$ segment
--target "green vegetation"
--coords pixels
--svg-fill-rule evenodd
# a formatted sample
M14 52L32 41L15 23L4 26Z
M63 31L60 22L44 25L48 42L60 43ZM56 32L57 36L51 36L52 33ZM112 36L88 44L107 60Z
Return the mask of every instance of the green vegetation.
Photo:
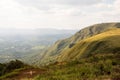
M20 70L22 70L28 67L29 66L25 64L18 60L14 60L16 61L11 61L8 63L0 64L0 79L2 79L14 76L18 74Z
M95 79L99 80L108 79L115 80L119 80L120 78L120 64L119 57L120 59L120 54L116 53L117 54L109 53L107 54L99 54L93 55L90 57L78 60L77 60L70 62L67 63L63 65L59 65L55 64L47 66L48 72L46 74L40 75L35 78L35 80L95 80Z
M86 39L80 41L74 45L74 47L67 49L60 54L58 58L58 61L69 61L82 58L90 56L93 54L97 54L106 53L104 54L109 53L120 53L120 30L119 28L117 29L112 29L108 31L102 33Z
M120 78L120 29L118 28L114 29L111 29L102 33L83 40L81 40L77 43L73 45L73 47L70 46L70 48L66 48L66 50L61 53L57 59L57 61L53 64L46 66L46 69L48 69L48 71L46 74L40 75L35 78L35 80L102 80L106 79L115 80L119 80Z
M4 74L5 75L0 76L0 79L10 78L15 76L20 72L18 71L12 71L12 72Z
M37 69L38 73L34 79L35 80L120 80L120 23L107 23L105 24L101 24L86 28L80 31L73 36L67 39L57 41L51 48L50 46L50 50L45 51L44 56L42 53L40 56L40 61L34 63L38 63L44 65L44 70L42 70ZM4 64L0 64L0 70L2 70L2 72L0 74L2 75L0 78L3 79L7 77L8 78L12 78L10 77L16 78L15 75L19 73L19 70L15 70L17 69L21 69L25 67L25 64L17 60L15 61L11 61L10 63ZM33 61L35 60L32 57ZM34 76L30 77L33 78ZM32 70L30 69L29 69L30 71ZM41 73L38 72L41 71Z
M98 24L90 26L81 30L74 35L69 38L62 40L57 41L57 42L46 51L44 53L38 64L47 64L57 61L59 55L61 55L60 57L59 60L61 60L61 56L62 56L62 61L63 60L67 58L65 57L69 58L69 55L68 57L67 53L70 53L71 57L72 59L72 57L74 58L76 58L74 57L78 54L82 54L82 50L83 50L83 54L86 49L85 50L80 48L83 47L88 47L88 49L89 49L91 45L89 44L88 44L88 40L86 43L86 41L82 43L81 43L80 42L80 41L91 37L96 35L107 31L113 29L120 28L120 23L101 23L103 24ZM73 51L73 48L75 45L77 49L79 48L79 52L81 50L81 53L77 52L78 50L75 50L75 47ZM102 46L102 44L99 40L99 42L95 41L94 44L96 44L98 43L100 45L100 42ZM82 45L80 46L76 46L76 44L80 45L77 43L79 43ZM64 55L63 56L61 54L64 54L66 53L66 56ZM89 54L89 50L86 55ZM89 43L93 44L93 43L90 42ZM94 45L91 46L95 47ZM79 57L81 55L77 56ZM93 50L95 49L94 47ZM72 53L73 53L73 55L71 54ZM74 53L75 54L76 54L75 56ZM70 51L71 49L71 52ZM92 50L91 51L92 53ZM64 56L64 59L63 58Z

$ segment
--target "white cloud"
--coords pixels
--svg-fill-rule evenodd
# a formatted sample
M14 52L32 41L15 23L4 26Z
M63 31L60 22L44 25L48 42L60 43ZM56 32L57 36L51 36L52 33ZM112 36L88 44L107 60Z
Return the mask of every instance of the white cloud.
M99 3L103 1L104 0L23 0L25 1L19 0L14 0L24 5L30 6L34 6L38 7L42 5L46 5L46 6L53 5L75 5L73 6L78 5L91 5ZM39 5L40 3L41 5Z
M38 28L36 27L45 28L43 27L48 28L80 28L89 25L101 22L105 22L120 21L119 15L120 13L120 0L0 0L0 27L4 27L9 28L13 27L22 28Z
M111 5L110 5L109 9L112 9L108 11L103 11L102 13L104 14L102 14L104 18L109 19L111 21L118 21L119 23L120 19L120 15L119 17L120 11L120 0L115 0L115 2Z

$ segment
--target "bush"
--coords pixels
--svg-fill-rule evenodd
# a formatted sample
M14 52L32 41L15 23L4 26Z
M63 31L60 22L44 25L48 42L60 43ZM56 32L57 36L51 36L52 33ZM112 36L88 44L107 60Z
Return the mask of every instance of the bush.
M4 64L3 68L0 69L2 69L1 74L2 75L3 75L12 71L16 69L22 68L26 65L25 64L18 60L14 60L16 61L11 61L8 63Z

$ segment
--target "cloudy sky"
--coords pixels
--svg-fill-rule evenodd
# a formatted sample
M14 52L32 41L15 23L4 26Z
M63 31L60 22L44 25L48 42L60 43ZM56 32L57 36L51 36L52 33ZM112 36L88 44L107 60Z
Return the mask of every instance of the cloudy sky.
M0 28L55 28L64 29L62 28L69 29L80 29L89 25L105 22L119 22L120 20L120 0L0 0Z

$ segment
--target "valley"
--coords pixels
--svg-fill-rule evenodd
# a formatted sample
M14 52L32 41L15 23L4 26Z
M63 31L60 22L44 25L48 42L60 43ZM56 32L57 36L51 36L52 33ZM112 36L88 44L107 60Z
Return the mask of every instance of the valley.
M120 80L120 0L0 0L0 80Z
M75 30L65 30L49 29L44 29L30 30L32 29L28 30L21 29L19 30L20 29L3 30L1 28L0 33L0 61L1 63L8 62L11 60L18 59L19 59L27 63L28 63L32 56L40 55L40 52L42 55L42 52L46 50L48 48L56 41L60 39L63 39L71 35L77 31Z

